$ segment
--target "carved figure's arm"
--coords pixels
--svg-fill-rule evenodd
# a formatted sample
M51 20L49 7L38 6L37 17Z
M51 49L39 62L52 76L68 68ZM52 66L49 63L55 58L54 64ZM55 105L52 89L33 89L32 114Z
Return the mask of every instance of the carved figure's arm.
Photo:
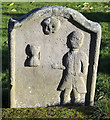
M88 59L86 55L85 53L85 55L81 62L82 66L81 64L82 68L82 72L84 76L87 75L88 69Z
M53 64L50 66L54 69L58 69L63 70L66 68L62 65L60 65L53 63L55 64Z
M83 54L85 55L81 58L80 63L81 61L81 73L80 71L79 76L86 76L88 71L88 67L89 63L88 65L88 59L86 54Z

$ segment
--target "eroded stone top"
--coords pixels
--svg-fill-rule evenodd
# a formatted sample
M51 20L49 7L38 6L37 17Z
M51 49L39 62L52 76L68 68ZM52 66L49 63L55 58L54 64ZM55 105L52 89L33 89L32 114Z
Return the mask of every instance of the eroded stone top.
M98 29L101 29L101 27L98 23L94 22L91 21L85 18L82 14L77 11L70 8L68 8L60 6L45 6L43 7L34 9L25 15L21 17L14 19L10 19L17 24L15 24L15 27L20 26L24 23L32 18L36 17L37 18L38 18L49 15L54 16L58 16L63 17L67 19L72 19L80 24L89 30L90 30L96 33L100 30Z

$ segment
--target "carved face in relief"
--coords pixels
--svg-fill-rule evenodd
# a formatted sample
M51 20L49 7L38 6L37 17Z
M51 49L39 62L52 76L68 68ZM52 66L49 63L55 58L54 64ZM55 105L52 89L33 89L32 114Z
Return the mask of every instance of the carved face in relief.
M56 18L52 17L48 17L50 18L47 18L44 20L43 21L41 24L42 25L44 34L48 35L52 33L54 33L59 30L60 26L60 21Z
M84 34L80 31L73 31L70 35L70 44L72 49L78 49L82 46L84 37Z

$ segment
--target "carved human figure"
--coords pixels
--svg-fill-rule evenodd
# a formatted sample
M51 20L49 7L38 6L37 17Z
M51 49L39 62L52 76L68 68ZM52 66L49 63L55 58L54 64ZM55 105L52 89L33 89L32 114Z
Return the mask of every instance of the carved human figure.
M49 17L45 19L44 19L42 23L40 24L42 25L44 34L48 35L54 33L59 30L60 26L60 20L54 17Z
M69 52L66 53L65 58L63 61L63 65L65 66L54 64L53 63L52 68L57 69L64 70L63 73L62 79L58 87L58 90L63 91L64 91L63 98L63 104L71 103L69 102L71 101L70 96L70 95L73 90L74 98L74 104L84 104L85 102L85 95L87 91L86 90L86 81L88 69L88 58L86 54L82 51L79 49L81 48L83 43L84 35L81 31L73 31L68 37L69 43L68 47L70 48Z
M74 95L74 102L75 104L79 103L84 104L85 102L85 95L87 91L86 90L86 80L88 69L88 59L86 54L82 51L79 49L81 48L83 43L84 35L82 32L77 31L73 31L69 36L70 47L70 51L67 53L67 57L65 61L66 74L65 76L62 84L59 88L59 90L64 91L62 90L66 90L64 92L64 104L66 103L70 103L70 94L73 89Z
M36 67L40 65L40 46L29 45L29 43L26 48L26 50L27 58L25 62L25 66Z

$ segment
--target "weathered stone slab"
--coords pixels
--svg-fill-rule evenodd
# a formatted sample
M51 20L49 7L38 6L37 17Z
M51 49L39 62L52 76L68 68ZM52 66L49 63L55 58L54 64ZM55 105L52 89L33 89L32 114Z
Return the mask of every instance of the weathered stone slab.
M12 108L25 107L35 107L59 105L64 105L70 103L74 105L78 104L85 105L83 104L89 105L93 105L94 103L95 86L96 82L97 70L98 61L101 36L101 28L99 24L86 19L82 14L72 9L60 6L47 6L38 8L31 11L22 17L10 19L9 24L9 39L10 61L10 82L11 86L10 95L10 103Z

